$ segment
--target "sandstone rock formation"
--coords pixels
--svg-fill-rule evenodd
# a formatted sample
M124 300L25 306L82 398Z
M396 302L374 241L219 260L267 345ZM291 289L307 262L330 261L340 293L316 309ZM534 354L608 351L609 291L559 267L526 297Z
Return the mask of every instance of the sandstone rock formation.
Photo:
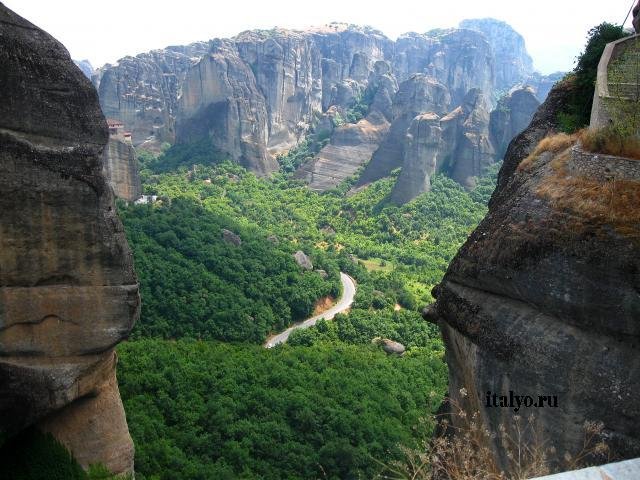
M509 144L513 138L527 127L540 104L535 95L534 90L530 87L524 87L512 91L507 95L499 100L497 107L491 112L490 121L490 131L491 137L496 153L497 158L502 159Z
M434 113L426 113L416 116L412 121L407 133L406 144L404 150L404 158L402 170L391 194L391 201L396 204L405 204L420 194L430 190L430 178L435 173L444 148L443 133L439 116Z
M91 80L92 77L95 72L94 69L89 60L86 59L78 61L74 60L74 62L87 78Z
M301 267L307 270L313 270L313 265L310 258L302 251L300 250L295 252L293 256L297 264Z
M265 99L258 88L254 74L247 64L240 58L235 45L229 41L215 41L211 47L211 51L189 70L183 85L179 105L180 118L176 127L178 143L199 141L204 138L210 138L213 146L227 153L240 164L260 174L267 174L278 168L274 157L267 152L268 134L268 113Z
M504 23L477 20L477 28L438 30L422 34L411 33L400 37L395 43L371 28L335 23L302 31L278 29L244 32L234 38L165 49L120 60L116 66L106 65L93 77L99 88L102 106L107 117L122 120L126 129L133 131L133 145L157 150L160 141L184 143L208 136L213 147L227 153L236 161L260 174L267 174L277 168L274 158L298 144L313 128L324 127L328 117L343 116L366 95L374 100L365 119L336 129L329 145L320 152L314 162L304 165L297 176L310 182L312 188L322 190L333 187L370 160L385 139L389 124L396 116L391 108L398 83L409 81L414 74L421 74L446 87L452 108L462 104L469 90L479 88L491 103L497 86L495 66L499 66L500 83L521 81L529 72L530 67L521 37ZM416 111L405 122L405 131L390 133L397 138L403 137L413 117L427 111ZM403 156L401 151L394 162L399 167ZM512 50L507 47L510 41L515 42Z
M584 440L583 421L603 422L605 439L615 453L624 458L640 455L640 405L636 400L640 394L640 348L637 339L640 334L640 283L637 272L640 267L640 215L636 204L640 199L640 171L637 162L583 153L564 137L546 141L525 161L539 140L556 128L556 114L568 99L570 84L557 85L530 124L509 146L497 189L491 200L489 212L458 253L440 285L433 292L438 301L424 315L440 325L446 345L451 397L470 411L478 411L487 426L496 433L499 425L512 426L513 409L488 407L485 400L487 392L508 396L511 390L517 395L557 395L558 408L523 408L517 414L526 417L533 414L544 438L557 448L550 461L557 462L565 452L580 452ZM496 435L493 446L502 468L508 468L509 462L501 435Z
M138 286L123 228L116 215L113 195L103 176L101 157L107 141L107 127L93 86L73 63L64 47L53 38L0 4L0 91L6 101L0 101L0 349L0 438L5 439L29 425L39 425L65 443L84 466L99 461L116 473L133 471L133 449L115 379L115 345L128 335L139 312Z
M391 201L397 204L405 203L430 189L430 177L437 172L446 171L455 181L468 188L475 186L475 178L480 175L486 167L495 161L495 151L489 137L489 104L484 94L478 89L473 89L468 92L463 104L441 117L433 113L423 114L415 117L400 148L404 156L402 169L391 195Z
M460 22L460 28L474 30L481 32L485 35L491 46L495 57L495 67L496 87L501 90L508 89L528 78L533 72L533 62L527 51L523 37L518 33L507 23L490 18L470 19Z
M108 142L102 156L104 174L108 183L113 189L116 197L132 202L138 199L142 194L142 188L140 179L135 151L130 141L119 135L110 135Z
M137 146L149 141L148 149L157 148L158 144L165 141L173 143L175 139L175 117L177 109L178 94L187 71L193 64L209 51L209 45L205 41L184 46L171 47L121 59L114 65L108 64L97 70L92 79L99 93L100 103L105 116L124 122L126 130L132 132L133 145Z
M378 61L375 65L367 88L375 94L367 116L354 124L348 123L338 127L334 130L329 144L323 148L312 161L302 166L296 173L296 178L305 179L311 189L323 191L336 186L344 180L357 172L358 168L367 163L378 148L388 131L393 115L393 100L398 89L397 83L386 62Z
M447 88L432 77L422 74L416 74L401 84L393 104L393 121L388 133L374 154L370 162L366 167L358 181L358 185L364 185L388 175L394 169L402 166L405 154L405 147L407 130L415 117L425 112L434 113L438 115L445 115L451 103L451 97Z

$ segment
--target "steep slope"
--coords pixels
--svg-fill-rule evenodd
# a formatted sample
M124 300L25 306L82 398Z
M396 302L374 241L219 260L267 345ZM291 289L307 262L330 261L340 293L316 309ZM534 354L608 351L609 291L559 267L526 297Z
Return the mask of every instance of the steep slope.
M538 403L538 395L556 395L558 408L520 408L518 416L533 415L543 437L556 446L550 462L557 462L565 452L578 453L584 445L583 421L603 422L603 435L613 452L622 457L640 456L640 405L636 400L640 394L640 352L637 340L640 330L639 238L640 170L636 161L582 153L567 136L544 140L528 159L538 141L556 129L556 115L566 102L572 85L564 83L555 87L527 129L510 144L488 214L454 258L441 284L433 290L438 302L426 312L426 317L440 325L446 343L451 397L471 411L478 411L488 427L496 433L501 425L511 428L513 409L488 406L485 395L530 395ZM493 444L505 469L508 464L503 436L497 435Z
M509 89L514 85L524 81L534 72L532 60L527 51L523 37L505 22L489 18L473 19L464 20L459 24L460 28L475 30L483 33L488 40L493 50L496 60L495 65L496 87L500 90Z
M73 63L64 47L53 38L0 4L0 92L11 101L0 101L0 316L0 437L2 441L29 425L37 424L42 429L51 432L69 448L84 467L99 461L116 473L133 470L133 450L115 377L115 345L127 336L138 314L139 301L137 280L122 226L115 213L113 196L102 175L101 156L107 141L107 127L93 86Z
M527 87L515 89L499 100L496 109L491 112L490 123L490 128L491 140L496 150L497 158L503 158L509 144L514 137L527 128L533 116L540 105L532 88Z
M137 55L136 57L124 57L114 65L108 64L97 70L93 77L93 82L99 92L100 105L105 116L122 121L126 130L132 132L132 139L135 147L147 141L151 143L148 148L156 147L161 142L166 141L171 143L175 142L175 119L178 95L187 70L198 60L209 51L209 45L205 41L184 46L176 46Z
M445 86L450 97L448 111L461 105L470 89L479 88L492 104L496 88L496 65L500 68L502 82L522 81L529 69L521 37L505 24L498 22L486 28L437 30L424 34L408 33L394 42L372 28L335 23L302 31L279 29L244 32L233 38L170 48L123 59L115 66L105 65L93 78L99 88L102 106L107 117L121 120L133 134L133 143L154 150L163 141L187 143L208 138L212 147L227 153L237 162L261 174L268 174L277 168L275 156L297 145L314 128L331 118L342 118L367 95L372 100L381 84L386 93L380 96L393 103L397 83L402 84L416 74L424 75ZM298 174L318 189L332 188L369 161L384 139L394 118L378 108L371 108L368 117L355 126L346 125L335 130L330 144ZM396 153L394 165L401 166L403 156ZM368 181L376 180L378 174L367 173ZM513 51L508 49L508 41L516 42ZM404 136L413 116L405 122ZM384 63L389 65L382 74L379 70ZM380 84L381 75L387 78Z
M142 188L140 179L135 151L130 141L125 139L119 135L110 135L107 145L102 156L103 169L105 177L109 185L113 188L115 196L123 199L127 201L136 201L142 194Z

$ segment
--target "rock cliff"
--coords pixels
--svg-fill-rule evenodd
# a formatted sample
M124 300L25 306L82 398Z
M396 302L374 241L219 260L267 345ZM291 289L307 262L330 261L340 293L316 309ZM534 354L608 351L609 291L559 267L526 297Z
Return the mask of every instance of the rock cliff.
M497 158L503 158L509 144L513 138L527 127L540 104L535 95L534 90L530 87L515 89L499 100L496 109L491 112L490 121L490 127L491 139L496 150Z
M523 37L505 22L489 18L464 20L459 24L460 28L474 30L481 32L485 35L491 46L496 60L495 67L496 87L500 90L508 90L513 86L526 80L533 72L533 62L527 51Z
M115 345L128 335L139 312L138 286L123 228L115 213L113 196L103 176L101 158L107 139L107 127L93 86L73 63L64 47L53 38L0 4L0 91L3 99L0 103L0 345L0 438L4 440L29 425L39 425L66 444L83 466L100 461L116 473L133 471L133 448L115 378Z
M399 132L392 125L404 99L394 99L399 86L418 73L445 87L449 98L449 110L461 105L470 90L480 88L491 105L496 91L502 84L520 82L530 73L530 62L521 37L505 24L484 20L469 23L475 28L436 30L424 34L410 33L393 42L374 29L337 23L301 31L278 29L244 32L233 38L170 48L123 59L116 65L102 67L94 77L100 93L102 107L107 117L121 120L133 134L133 144L151 148L164 141L188 142L207 136L213 147L226 152L236 161L260 174L267 174L278 167L274 157L298 144L310 131L326 123L327 117L343 118L366 98L373 101L365 118L356 123L335 128L330 142L311 163L304 165L297 176L308 180L313 188L322 190L333 187L371 160L379 146L382 153L399 138L403 138L414 116L427 111L416 111L402 122L406 130ZM403 154L395 152L394 166L402 165Z
M434 291L437 302L424 315L440 325L446 345L451 397L470 411L478 411L491 431L497 432L501 424L511 428L513 409L487 406L486 392L509 396L511 390L517 395L556 395L558 408L521 408L517 415L533 416L543 436L557 448L550 460L555 464L565 452L580 452L584 441L583 421L603 422L603 436L614 452L622 457L640 456L640 405L636 400L640 394L640 281L638 276L640 247L640 170L636 161L583 153L570 138L560 136L537 143L556 129L556 115L566 102L572 85L566 83L556 86L527 129L515 138L508 149L496 191L491 199L489 213L459 251L440 285ZM501 434L492 440L501 465L508 466ZM466 397L458 392L466 388Z
M142 187L140 179L135 151L130 141L125 139L118 135L110 135L109 139L102 158L104 174L109 185L112 187L116 197L126 200L130 202L137 200L142 194Z
M106 117L123 121L126 130L131 132L134 147L150 141L149 148L154 148L158 142L175 142L175 119L178 95L187 70L204 55L210 50L207 42L202 42L184 46L175 46L121 59L114 65L108 64L97 70L93 76L93 82L99 93L101 107Z

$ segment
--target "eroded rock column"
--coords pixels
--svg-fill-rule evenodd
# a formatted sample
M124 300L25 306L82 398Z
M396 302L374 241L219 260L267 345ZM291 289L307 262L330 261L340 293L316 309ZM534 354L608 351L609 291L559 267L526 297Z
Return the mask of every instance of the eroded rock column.
M138 284L123 229L115 211L113 194L103 178L101 156L107 142L107 127L94 89L58 41L0 4L0 219L0 432L7 437L30 425L39 424L63 441L84 466L100 462L116 473L133 471L133 449L115 379L115 346L128 335L139 314Z

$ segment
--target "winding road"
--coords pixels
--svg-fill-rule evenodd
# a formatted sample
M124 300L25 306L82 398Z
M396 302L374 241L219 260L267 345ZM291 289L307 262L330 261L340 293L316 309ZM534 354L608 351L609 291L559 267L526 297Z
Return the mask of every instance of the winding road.
M341 297L335 305L323 313L307 319L301 322L297 323L278 334L269 337L264 344L265 348L271 348L279 344L285 343L292 332L297 329L301 329L310 327L316 324L321 319L329 320L333 319L335 315L348 309L353 302L356 291L356 285L353 279L348 275L341 272L340 278L343 288L343 293Z

